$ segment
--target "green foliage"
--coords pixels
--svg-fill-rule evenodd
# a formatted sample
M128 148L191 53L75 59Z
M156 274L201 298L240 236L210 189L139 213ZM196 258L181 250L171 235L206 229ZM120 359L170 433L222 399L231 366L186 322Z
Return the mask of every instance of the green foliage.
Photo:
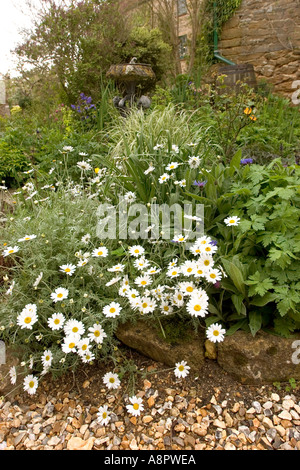
M22 150L18 148L11 146L9 143L2 140L0 143L0 180L4 180L8 184L14 184L22 179L20 173L23 172L29 168L29 161Z
M216 165L208 175L200 175L208 181L200 196L195 189L189 196L205 204L205 216L207 232L219 240L219 254L222 260L222 264L228 276L222 283L225 294L221 308L217 300L220 315L224 313L232 301L235 313L228 315L227 320L242 323L254 334L262 328L267 328L285 336L299 329L300 325L299 309L300 305L300 288L298 276L300 266L299 197L299 178L300 174L298 166L285 167L277 160L268 165L244 165L240 163L242 153L238 152L231 162L229 167L222 164ZM241 220L239 226L230 228L224 225L224 219L232 214L238 216ZM247 324L243 323L243 318L247 320Z

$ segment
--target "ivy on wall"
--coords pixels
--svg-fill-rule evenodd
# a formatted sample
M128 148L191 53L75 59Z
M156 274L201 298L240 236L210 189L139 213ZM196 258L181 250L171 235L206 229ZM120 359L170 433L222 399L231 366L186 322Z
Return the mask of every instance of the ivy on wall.
M218 35L220 35L225 23L231 19L241 5L243 0L206 0L206 4L202 28L201 36L198 38L197 51L196 55L198 59L194 66L203 68L212 64L214 60L214 31L216 26Z

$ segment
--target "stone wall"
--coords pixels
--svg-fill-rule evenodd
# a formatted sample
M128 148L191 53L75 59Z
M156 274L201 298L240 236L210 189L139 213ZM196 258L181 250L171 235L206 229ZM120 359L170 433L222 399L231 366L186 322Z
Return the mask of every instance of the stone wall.
M238 64L250 63L254 66L258 80L264 79L272 84L274 92L285 96L291 99L296 89L300 89L300 0L243 0L242 5L232 19L228 21L224 28L220 39L219 48L222 55Z

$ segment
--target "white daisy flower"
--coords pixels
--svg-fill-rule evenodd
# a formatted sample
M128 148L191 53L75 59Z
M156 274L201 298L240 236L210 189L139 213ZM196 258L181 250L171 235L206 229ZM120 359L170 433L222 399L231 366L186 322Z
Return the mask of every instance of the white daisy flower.
M204 255L204 254L200 256L197 263L198 267L202 268L205 272L209 271L214 265L214 261L212 255Z
M80 356L86 354L88 351L89 353L90 345L90 338L86 337L87 338L81 338L77 345L77 349L78 353Z
M148 169L144 171L144 174L147 175L154 171L155 169L155 167L151 165L150 165Z
M13 366L9 369L10 381L12 385L15 385L16 384L17 378L17 373L16 368L17 367Z
M93 341L97 344L102 344L107 335L102 327L98 324L94 324L93 327L91 327L87 330L91 333L87 334L91 341Z
M76 266L71 264L68 264L60 266L60 271L64 273L69 276L72 276L76 270Z
M38 379L32 375L27 375L24 380L23 385L24 390L28 393L28 394L33 395L36 393L38 386Z
M138 270L142 271L147 268L150 264L150 262L149 261L144 258L146 257L141 257L134 261L134 265Z
M47 322L49 327L54 331L60 330L63 326L65 322L65 318L63 314L59 313L54 313L48 320Z
M107 271L110 272L123 272L125 267L125 265L119 264L112 267L113 268L108 268Z
M103 314L108 318L115 318L120 315L122 308L119 303L113 302L111 302L111 303L103 308Z
M168 315L172 314L173 312L173 307L166 301L162 301L160 305L160 309L163 314Z
M63 288L57 288L54 293L51 293L51 298L56 304L56 302L60 302L68 298L69 292L67 289Z
M184 243L187 239L189 237L182 235L184 234L180 234L175 236L174 237L173 242L180 243Z
M121 383L119 378L118 375L111 372L109 372L105 374L103 378L103 382L109 390L110 389L115 389L119 388L120 384Z
M42 363L44 367L45 368L49 369L52 363L53 359L53 355L51 351L52 350L45 350L41 358Z
M89 234L84 235L81 239L81 242L86 245L90 242L91 238L91 235Z
M179 147L176 145L172 145L172 150L173 152L178 154L179 152Z
M196 261L187 261L180 266L181 273L185 276L191 276L195 274L197 265L195 262Z
M109 423L111 419L110 414L108 410L108 406L106 405L99 407L98 413L97 414L97 418L98 422L101 426L105 426Z
M64 326L64 331L66 336L69 336L73 334L83 335L85 331L85 329L84 324L80 321L71 319L67 321Z
M108 249L105 247L100 247L96 249L95 249L92 254L93 257L102 257L104 258L108 256Z
M161 269L156 267L151 267L147 270L146 274L149 275L154 275L159 273L160 271L161 273Z
M33 285L33 288L37 288L41 281L43 277L43 273L42 271L36 279Z
M19 315L17 318L17 323L21 328L22 329L32 329L33 325L38 321L37 310L37 308L35 304L28 304Z
M144 409L143 401L142 398L134 396L132 397L130 397L129 400L131 404L126 406L128 412L134 416L136 416L134 417L140 416L141 411L145 410Z
M180 307L184 305L184 298L183 294L180 290L176 290L173 296L172 297L172 301L175 306Z
M18 252L20 248L17 246L13 246L15 247L7 247L3 252L3 257L6 257L10 255Z
M188 366L186 361L182 361L175 364L175 366L174 373L177 378L185 378L189 373L190 367Z
M64 338L64 340L62 346L62 351L67 354L71 353L71 352L75 353L76 352L76 348L80 340L80 336L76 334L72 334Z
M169 164L168 164L166 168L167 171L171 171L176 169L180 166L179 165L177 162L173 162Z
M189 159L188 163L189 163L190 168L195 169L196 169L200 166L201 162L201 160L199 156L191 156Z
M88 171L92 170L92 168L90 164L84 160L81 161L83 162L77 162L77 164L78 168L79 168L84 171Z
M145 276L140 276L135 279L135 281L134 281L137 286L144 288L151 285L152 284L152 280L149 275L143 275Z
M170 179L170 175L166 173L164 173L161 177L160 175L159 182L161 184L162 184L169 180Z
M204 318L207 314L208 304L209 304L208 299L208 297L205 291L199 291L198 289L197 294L191 296L186 306L187 311L191 316L196 317L200 317Z
M131 203L135 202L136 198L136 194L134 192L130 191L128 192L124 195L124 199L127 203Z
M64 146L63 149L63 151L68 152L73 152L74 150L75 149L71 146Z
M95 359L95 355L91 352L90 351L86 351L84 354L80 354L81 359L83 363L90 363Z
M18 242L23 242L32 240L37 238L37 236L35 235L26 235L26 236L18 240Z
M175 266L176 267L169 268L166 273L167 277L173 278L177 278L176 277L180 276L181 272L180 268L179 268Z
M5 294L8 295L12 295L14 287L15 287L15 281L12 281L12 283L9 288L6 292Z
M124 284L122 285L121 285L118 292L121 297L127 297L127 295L130 289L128 285Z
M89 262L89 259L82 259L77 263L77 267L82 267L86 266Z
M174 184L183 188L186 187L186 179L182 179L184 180L174 181Z
M214 284L222 279L222 274L220 270L218 269L212 269L205 273L205 275L206 279Z
M196 285L192 282L182 282L178 284L179 291L180 290L184 296L192 295L197 290Z
M129 248L129 254L137 258L144 254L145 250L142 246L136 245Z
M145 314L146 314L150 313L154 311L156 307L156 302L152 299L149 297L142 297L139 302L139 306L138 306L140 313Z
M135 302L140 296L140 294L136 289L130 288L129 289L126 294L126 295L129 300L129 301L133 301Z
M207 338L212 342L214 343L221 342L224 340L224 335L226 334L226 330L222 328L222 326L218 324L212 324L211 326L207 328L206 333Z
M121 280L121 277L120 276L116 276L106 283L106 286L109 287L116 284L117 283Z
M236 216L232 216L227 218L224 220L224 223L228 226L238 226L240 222L240 218L239 218Z

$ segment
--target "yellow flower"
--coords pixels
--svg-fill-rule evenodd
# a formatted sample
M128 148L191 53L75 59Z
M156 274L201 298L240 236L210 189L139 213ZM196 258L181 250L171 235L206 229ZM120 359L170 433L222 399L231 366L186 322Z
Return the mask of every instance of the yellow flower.
M250 115L252 112L252 108L247 107L244 111L244 112L246 115Z
M95 168L95 173L98 174L100 172L100 168Z

